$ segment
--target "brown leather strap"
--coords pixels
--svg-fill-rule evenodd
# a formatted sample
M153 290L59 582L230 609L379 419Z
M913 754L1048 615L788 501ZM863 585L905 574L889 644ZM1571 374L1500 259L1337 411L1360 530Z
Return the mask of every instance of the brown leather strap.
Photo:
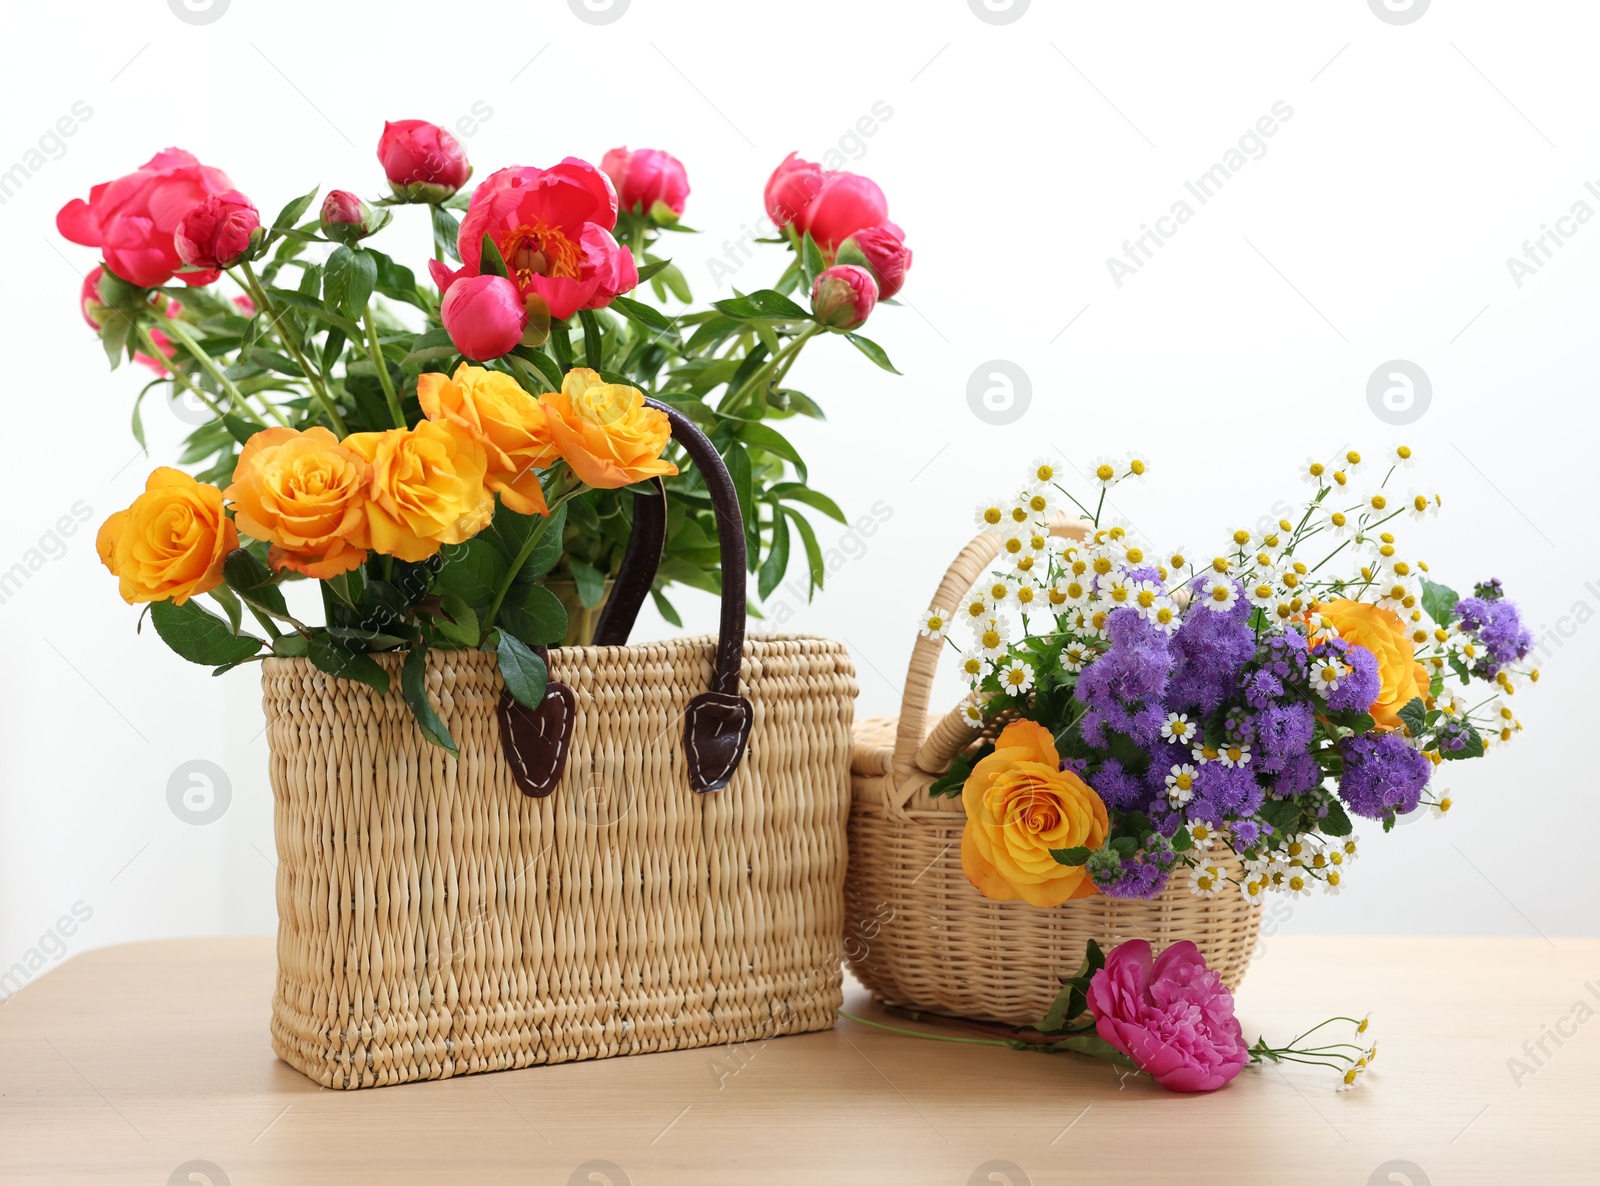
M738 690L746 611L746 547L744 526L733 482L715 446L694 423L671 406L649 398L646 403L667 415L674 439L684 448L705 486L715 513L721 558L722 586L719 638L708 691L693 697L685 712L684 745L690 783L696 792L718 791L728 784L744 755L753 721L753 708ZM564 767L572 717L572 691L554 682L538 709L526 709L503 697L500 709L503 748L525 794L549 794ZM635 491L633 530L609 599L596 628L595 645L624 646L645 598L649 595L665 544L667 520L664 484L658 479L649 487ZM513 743L520 743L515 761Z

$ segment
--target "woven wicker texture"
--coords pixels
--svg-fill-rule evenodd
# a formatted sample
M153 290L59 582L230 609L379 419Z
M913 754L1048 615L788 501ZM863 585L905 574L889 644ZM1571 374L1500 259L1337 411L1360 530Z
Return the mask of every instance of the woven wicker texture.
M740 687L756 713L748 752L725 791L697 795L688 785L682 742L684 709L710 678L715 636L639 646L552 650L550 672L577 694L577 714L564 781L542 800L521 795L502 756L495 707L503 685L489 652L436 650L428 656L428 692L461 750L458 762L422 739L398 691L399 656L378 656L394 680L389 695L325 675L305 660L267 660L262 671L278 850L278 979L272 1014L273 1047L280 1057L326 1087L355 1088L547 1063L741 1041L830 1027L840 998L847 773L855 679L843 647L814 638L750 638L744 648Z
M954 708L929 728L926 710L943 642L920 637L912 653L900 717L867 719L856 727L852 750L853 800L850 815L846 947L853 971L874 994L888 1003L959 1016L1017 1024L1041 1020L1060 990L1061 980L1079 971L1090 938L1107 948L1128 938L1146 938L1157 951L1182 939L1192 940L1230 987L1238 987L1256 945L1261 911L1230 886L1212 900L1193 896L1185 879L1151 901L1119 901L1096 895L1044 910L1021 901L997 902L984 898L964 876L960 857L965 818L960 798L930 798L926 789L976 736ZM954 562L930 604L952 609L995 562L999 539L986 533L973 540ZM1052 532L1081 539L1084 524L1058 517ZM1223 867L1239 872L1231 856Z

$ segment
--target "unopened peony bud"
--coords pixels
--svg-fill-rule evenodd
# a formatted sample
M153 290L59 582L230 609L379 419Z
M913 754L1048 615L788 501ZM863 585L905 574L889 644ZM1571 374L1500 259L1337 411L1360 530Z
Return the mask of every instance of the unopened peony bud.
M857 231L840 245L836 259L836 263L861 265L871 271L878 283L880 300L887 300L900 291L912 261L912 252L905 246L902 233L898 227L890 223Z
M812 289L813 312L818 322L829 327L843 330L852 329L864 323L870 315L878 299L878 285L872 274L863 267L845 264L830 267L818 275Z
M441 303L441 319L453 343L463 356L476 361L486 361L501 357L518 345L529 323L529 317L516 285L507 278L491 274L463 277L451 284Z
M256 207L241 193L231 190L209 196L190 209L177 224L173 240L179 257L187 266L204 271L231 267L249 257L264 237Z
M334 190L328 193L321 207L320 220L322 232L330 240L349 246L370 235L388 221L388 212L375 209L348 191Z
M421 120L403 120L386 123L378 148L378 156L395 195L403 201L438 204L454 194L470 177L472 169L459 142L445 129Z

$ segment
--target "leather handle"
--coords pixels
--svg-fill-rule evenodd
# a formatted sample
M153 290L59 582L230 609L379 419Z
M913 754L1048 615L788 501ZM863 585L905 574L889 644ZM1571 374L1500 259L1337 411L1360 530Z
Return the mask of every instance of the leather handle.
M667 415L673 436L692 460L706 488L715 514L722 564L722 588L719 636L708 690L693 698L685 711L684 745L691 787L701 794L726 787L746 752L754 709L738 691L746 612L746 549L744 525L734 484L716 447L694 423L669 405L647 398L645 403ZM635 492L633 529L610 597L597 625L594 645L624 646L639 611L652 586L665 544L667 521L664 484L658 479ZM521 722L503 697L500 708L503 743L520 787L529 795L547 794L559 780L571 727L571 691L554 684L545 704L534 710L521 709ZM512 739L519 735L527 740L526 750L538 756L522 761L512 759ZM523 780L522 770L541 776L536 783ZM550 745L559 744L560 754L547 756Z

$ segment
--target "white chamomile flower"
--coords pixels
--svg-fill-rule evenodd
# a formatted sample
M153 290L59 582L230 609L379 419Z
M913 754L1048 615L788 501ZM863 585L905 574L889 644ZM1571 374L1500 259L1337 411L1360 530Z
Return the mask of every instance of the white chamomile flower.
M1000 686L1011 696L1020 697L1032 689L1034 682L1033 669L1020 659L1013 659L1009 664L1001 667L998 671Z
M1377 515L1382 515L1388 511L1390 504L1390 496L1384 491L1380 489L1371 492L1364 497L1362 507L1365 512Z
M1224 577L1207 580L1202 596L1206 608L1216 612L1225 612L1233 608L1238 599L1238 591L1233 581Z
M985 658L993 660L1001 658L1006 652L1009 642L1010 630L1008 620L1003 616L999 616L982 623L976 630L975 645Z
M1328 474L1328 468L1325 463L1312 457L1307 457L1300 468L1301 479L1314 486L1321 486L1325 484Z
M1142 481L1148 473L1149 463L1143 454L1130 452L1125 457L1123 464L1124 471L1136 481Z
M1100 596L1106 600L1112 608L1119 608L1132 604L1135 590L1133 581L1123 572L1117 572L1103 579L1100 585Z
M1269 575L1264 575L1259 569L1246 584L1248 596L1251 604L1264 610L1270 610L1277 600L1279 589Z
M1444 818L1452 808L1454 802L1446 792L1434 803L1430 805L1430 814L1435 818Z
M1175 632L1180 624L1180 615L1178 605L1169 597L1162 597L1157 601L1148 614L1149 620L1160 629L1169 634Z
M1242 767L1249 764L1251 757L1249 745L1232 742L1228 742L1218 749L1218 760L1226 767L1231 768Z
M1324 876L1322 883L1324 893L1333 896L1338 896L1342 890L1342 873L1336 869L1330 869Z
M1323 527L1336 539L1344 538L1347 533L1353 529L1354 523L1352 516L1344 510L1331 509L1326 511L1323 517Z
M1344 838L1340 843L1336 851L1340 852L1344 858L1341 863L1347 865L1354 862L1358 856L1359 837L1353 834Z
M1034 459L1030 465L1028 475L1028 485L1030 489L1052 486L1060 472L1059 463L1047 457L1039 457Z
M1015 600L1013 595L1014 587L1013 582L996 575L979 587L991 617L1015 606Z
M1414 600L1414 594L1409 584L1405 580L1393 577L1385 577L1375 582L1374 591L1379 606L1397 613L1408 607L1408 601Z
M1147 620L1153 618L1155 609L1168 599L1164 589L1159 583L1148 580L1134 581L1132 588L1132 603Z
M1015 564L1018 558L1028 551L1029 524L1008 524L1000 533L1000 558L1009 563Z
M1345 452L1339 460L1340 468L1348 475L1353 476L1362 471L1365 462L1361 453L1353 449Z
M1186 546L1178 546L1169 550L1163 559L1164 566L1174 573L1181 573L1184 569L1193 567L1193 552Z
M1414 468L1415 460L1412 449L1403 443L1397 443L1391 447L1387 456L1389 463L1393 466L1406 469Z
M958 608L957 615L960 619L966 621L975 628L990 617L990 607L981 589L974 589Z
M1165 777L1166 792L1169 802L1175 807L1185 805L1194 797L1194 782L1198 770L1192 765L1186 763L1171 766L1170 771Z
M1309 897L1311 893L1311 885L1314 879L1304 872L1297 870L1291 870L1284 877L1281 883L1281 889L1293 898Z
M974 692L961 702L959 707L962 719L968 726L975 729L983 726L985 720L984 701Z
M1325 699L1332 695L1343 683L1350 669L1335 657L1325 657L1313 661L1310 673L1310 679L1313 690Z
M1038 611L1045 608L1047 603L1044 592L1036 582L1026 578L1018 581L1012 589L1012 602L1018 611L1025 614Z
M1201 851L1208 850L1216 838L1215 829L1210 825L1202 821L1193 821L1188 824L1192 846Z
M1059 607L1081 607L1087 604L1090 597L1090 585L1083 577L1065 576L1055 582L1049 599L1052 605Z
M1051 513L1056 508L1058 501L1051 486L1047 484L1031 485L1019 497L1018 502L1028 510L1034 522L1046 521Z
M1108 455L1100 455L1095 460L1088 472L1089 478L1103 488L1110 488L1116 484L1122 472L1118 460Z
M1196 762L1203 765L1209 762L1215 762L1220 760L1220 751L1208 745L1202 739L1193 746L1191 753Z
M1281 520L1278 524L1256 533L1253 544L1259 553L1271 558L1273 564L1288 546L1292 532L1292 524L1285 526L1288 520Z
M938 607L934 607L925 612L919 619L919 632L922 637L939 640L946 637L951 618L947 611Z
M1017 572L1043 578L1050 569L1049 561L1054 549L1048 529L1036 523L1026 531L1018 535L1024 547L1012 558Z
M1406 509L1411 518L1420 522L1431 516L1437 517L1443 501L1438 494L1429 495L1413 487L1408 495Z
M990 532L1000 532L1008 525L1007 506L1004 502L992 501L978 504L974 514L974 520L981 527Z
M1269 884L1264 873L1255 871L1247 871L1245 877L1240 881L1239 886L1240 892L1251 905L1258 905L1262 903Z
M958 668L964 680L970 684L975 685L982 680L987 670L988 663L981 649L976 647L961 651L958 663Z
M1184 744L1191 742L1196 732L1196 725L1190 722L1188 714L1172 712L1167 717L1161 728L1161 737L1169 743Z
M1203 860L1191 868L1190 877L1190 890L1195 896L1208 899L1215 898L1217 894L1226 884L1226 879L1223 871L1219 865L1209 860Z
M1062 668L1069 672L1076 673L1080 671L1091 661L1092 655L1089 648L1081 644L1071 643L1062 648L1059 658Z

